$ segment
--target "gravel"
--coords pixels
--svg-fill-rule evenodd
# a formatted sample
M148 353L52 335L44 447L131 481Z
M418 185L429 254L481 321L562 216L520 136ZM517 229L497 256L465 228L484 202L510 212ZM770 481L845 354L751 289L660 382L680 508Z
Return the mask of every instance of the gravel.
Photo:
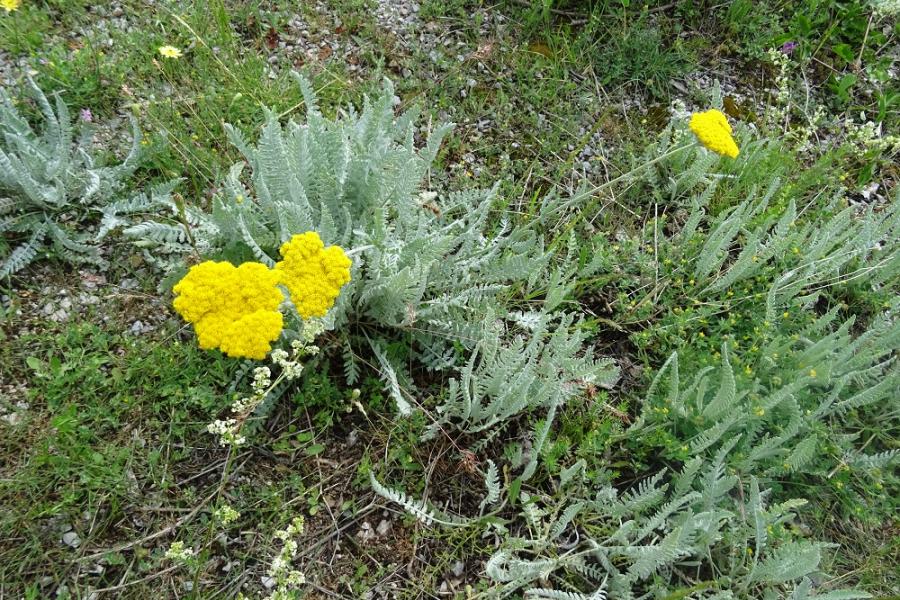
M81 539L75 531L68 531L63 534L61 539L64 544L72 548L78 548L81 544Z

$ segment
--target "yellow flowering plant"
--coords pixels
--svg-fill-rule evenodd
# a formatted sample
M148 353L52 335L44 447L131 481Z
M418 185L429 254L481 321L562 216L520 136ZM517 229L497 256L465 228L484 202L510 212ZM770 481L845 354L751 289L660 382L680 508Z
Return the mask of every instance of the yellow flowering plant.
M352 263L342 248L335 246L324 247L324 243L316 232L312 231L295 235L279 249L283 259L274 266L281 275L281 280L290 292L291 298L299 315L305 319L312 317L323 317L333 305L342 287L350 281L350 267Z
M278 286L279 274L260 263L247 262L237 267L227 262L206 261L192 267L184 278L174 286L175 299L173 303L175 310L187 321L193 324L201 348L208 349L217 348L229 356L262 360L271 349L271 345L281 334L283 327L283 315L278 311L284 297Z
M225 126L230 138L246 158L233 167L219 187L209 211L167 202L170 219L141 223L125 233L158 253L184 252L184 221L190 223L191 245L204 253L249 257L271 267L290 302L280 305L286 319L295 312L302 325L316 319L333 332L329 358L341 357L346 383L356 385L366 368L376 370L401 415L414 410L416 374L422 369L458 375L460 366L470 361L469 378L494 382L484 387L461 383L441 407L442 415L435 427L452 424L468 431L482 430L533 407L547 411L549 399L562 402L586 385L610 386L619 372L610 359L597 358L577 316L562 309L560 302L570 292L569 265L559 265L542 232L590 193L548 198L529 222L497 228L492 218L499 188L443 193L431 189L427 175L451 124L437 126L418 148L414 112L396 116L393 87L386 81L381 96L331 120L320 112L311 82L296 74L306 108L306 119L281 122L276 111L269 111L258 142L248 142L236 128ZM526 296L546 295L557 300L525 313L507 299L519 291ZM217 424L216 433L239 441L240 416ZM260 340L240 340L257 356L264 355L275 333ZM253 409L254 416L267 413L276 393ZM210 338L206 346L223 348ZM284 325L293 338L295 327Z
M165 45L158 48L159 54L165 58L174 59L180 58L183 54L181 50L176 47L169 45Z
M318 234L311 231L295 235L280 248L284 259L272 269L259 262L246 262L237 267L228 262L207 261L194 266L172 289L176 296L172 306L184 319L194 325L200 347L206 349L218 348L228 356L261 360L271 351L272 344L281 334L285 321L280 310L284 295L278 286L283 283L288 289L298 314L304 319L324 316L333 305L342 287L349 282L351 261L341 247L325 246Z
M692 114L689 127L703 146L718 154L732 158L736 158L739 154L739 149L732 135L732 129L725 115L720 110L711 109L706 111Z
M0 0L0 7L8 13L18 10L21 5L21 0Z

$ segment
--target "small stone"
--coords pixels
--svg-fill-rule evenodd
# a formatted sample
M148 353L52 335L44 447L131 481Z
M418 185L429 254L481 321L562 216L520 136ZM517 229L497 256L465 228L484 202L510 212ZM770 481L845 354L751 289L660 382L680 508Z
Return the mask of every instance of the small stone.
M264 576L260 578L262 584L266 589L270 589L275 586L276 582L274 578L268 576Z
M461 577L465 570L465 563L461 561L458 561L454 563L451 571L455 577Z
M372 539L375 535L372 530L372 527L370 523L366 521L361 526L359 530L356 535L359 538L364 541L368 541Z
M377 526L376 531L379 536L385 536L391 531L392 527L392 522L386 519L382 519Z
M2 416L1 419L11 426L17 426L21 421L21 414L17 412L13 412Z
M63 543L73 548L76 548L80 546L81 542L80 538L76 532L72 531L69 531L63 534L62 539Z
M100 303L100 299L98 296L91 294L83 294L79 296L79 301L82 305L86 305L88 306L92 305L96 305Z

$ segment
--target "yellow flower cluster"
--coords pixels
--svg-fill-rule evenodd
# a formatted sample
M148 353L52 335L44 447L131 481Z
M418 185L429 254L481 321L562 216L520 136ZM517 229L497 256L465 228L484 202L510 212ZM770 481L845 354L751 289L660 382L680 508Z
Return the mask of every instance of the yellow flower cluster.
M21 0L0 0L0 8L2 8L8 13L17 10L21 4Z
M284 243L279 250L284 260L276 263L275 270L281 273L281 282L285 284L289 291L298 313L304 318L321 317L333 306L342 286L349 282L351 261L340 246L325 247L318 234L311 231L301 234L294 235L290 241Z
M237 267L227 262L206 261L191 268L187 275L173 288L176 297L173 304L176 311L187 321L194 325L200 347L205 349L218 348L228 356L262 360L271 349L271 343L281 335L284 319L278 309L285 296L277 286L280 274L259 263L244 263Z
M732 136L732 129L725 115L718 110L712 109L707 111L693 114L689 124L691 130L706 148L721 155L737 158L739 152L738 146Z

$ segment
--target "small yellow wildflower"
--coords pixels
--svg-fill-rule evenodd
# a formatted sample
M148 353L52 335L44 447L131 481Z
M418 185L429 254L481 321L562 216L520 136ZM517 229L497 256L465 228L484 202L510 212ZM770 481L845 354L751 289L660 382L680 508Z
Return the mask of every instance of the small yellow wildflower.
M244 263L238 267L226 262L207 261L192 267L188 273L172 290L177 295L172 305L184 319L194 325L200 347L205 349L218 348L228 356L248 358L262 360L271 349L271 343L280 336L283 326L283 315L277 310L284 297L278 286L280 274L259 263Z
M159 54L166 58L176 59L182 57L182 51L176 47L168 45L165 45L158 48Z
M809 376L814 379L817 375L817 373L815 369L811 369L809 372Z
M0 6L8 13L17 10L21 4L21 0L0 0Z
M280 252L284 259L276 264L275 268L281 275L281 281L288 289L298 314L305 319L312 317L323 317L333 305L342 287L351 280L350 269L352 263L342 248L335 246L325 247L317 232L310 231L302 234L297 234L281 246Z
M689 126L703 146L712 151L721 155L736 158L739 152L738 146L732 136L732 129L725 115L720 111L713 109L707 111L693 114L690 121Z

